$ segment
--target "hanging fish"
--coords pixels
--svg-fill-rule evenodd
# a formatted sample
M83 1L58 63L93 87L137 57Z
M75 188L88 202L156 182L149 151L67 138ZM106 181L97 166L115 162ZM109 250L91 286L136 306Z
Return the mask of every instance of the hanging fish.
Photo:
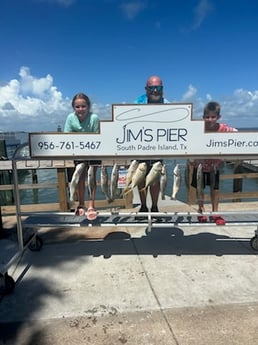
M202 164L200 163L197 168L197 184L196 193L197 201L199 202L203 202L204 200L204 194L203 179L203 175Z
M113 201L115 200L116 196L118 180L119 172L119 166L115 163L112 170L111 174L110 189L110 200Z
M106 166L102 166L101 169L101 175L100 179L101 189L105 197L108 202L111 202L111 199L109 194L108 183L108 173L107 168Z
M188 159L186 162L185 170L184 174L185 184L186 188L189 189L190 183L189 179L190 177L189 178L190 174L190 171L192 164L190 160Z
M134 174L135 173L138 166L138 164L137 160L133 160L130 165L127 172L125 184L124 192L128 189L132 181L132 178Z
M165 192L167 185L167 171L166 164L163 164L161 171L160 186L161 199L164 200L165 200Z
M89 193L90 197L96 188L96 180L94 172L94 166L90 165L88 169L87 181Z
M176 165L173 172L173 188L172 192L171 199L176 199L176 196L180 188L181 176L181 172L179 164L176 164Z
M213 164L212 164L210 172L210 187L213 191L215 183L215 178L216 172L217 170L215 165Z
M144 181L146 174L147 169L147 165L146 162L142 162L141 164L140 162L135 172L132 177L132 180L130 186L126 192L123 194L126 194L133 190L133 189Z
M155 162L146 177L144 189L143 187L140 191L146 190L146 189L157 181L161 175L162 168L162 164L160 161L156 162Z
M78 188L78 183L81 175L85 167L85 163L80 163L76 165L73 175L72 174L72 179L69 186L70 201L72 202L76 200L76 192Z

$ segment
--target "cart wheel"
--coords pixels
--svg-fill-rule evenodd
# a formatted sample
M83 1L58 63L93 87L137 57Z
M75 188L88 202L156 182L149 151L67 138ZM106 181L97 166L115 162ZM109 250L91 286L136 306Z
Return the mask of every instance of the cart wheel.
M145 231L145 234L148 235L152 232L152 229L148 227L147 227Z
M43 245L43 241L40 237L36 235L34 240L32 240L32 242L28 245L30 246L28 246L31 251L40 251Z
M252 239L251 237L250 244L252 248L253 249L257 251L258 251L258 236L254 236Z
M0 294L5 295L9 294L13 292L15 286L15 282L13 278L6 273L4 275L4 286L2 287L0 287Z

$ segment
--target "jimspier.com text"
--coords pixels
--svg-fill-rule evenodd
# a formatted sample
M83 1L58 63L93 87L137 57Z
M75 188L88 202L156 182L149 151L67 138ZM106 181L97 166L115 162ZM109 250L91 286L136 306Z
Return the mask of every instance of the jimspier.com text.
M240 148L249 147L249 148L254 147L258 147L258 140L252 140L246 141L248 140L241 140L235 139L229 138L231 139L224 140L220 140L210 139L208 143L207 142L206 147L215 148L213 147L220 148L225 148L236 147Z

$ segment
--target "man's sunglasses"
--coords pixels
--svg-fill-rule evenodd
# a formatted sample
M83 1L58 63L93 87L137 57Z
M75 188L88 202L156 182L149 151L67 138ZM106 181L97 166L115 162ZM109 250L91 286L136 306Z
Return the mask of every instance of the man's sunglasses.
M147 86L147 89L152 92L156 90L157 91L159 92L162 91L163 87L162 85L153 86L155 85L151 86Z

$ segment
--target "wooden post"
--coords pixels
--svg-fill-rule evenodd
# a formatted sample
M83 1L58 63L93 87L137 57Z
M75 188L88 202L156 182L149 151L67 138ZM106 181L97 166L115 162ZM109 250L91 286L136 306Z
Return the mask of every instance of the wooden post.
M133 191L131 191L124 196L125 204L125 208L128 209L133 208Z
M57 168L58 185L59 199L59 205L60 211L68 211L68 204L67 195L66 176L66 168Z
M239 192L242 192L243 184L243 179L241 178L235 178L233 181L233 192L235 193ZM240 161L236 161L238 162L235 162L234 170L234 174L242 173L242 162ZM239 199L234 199L231 201L236 202L241 202L241 201L240 197Z
M0 160L4 160L7 159L7 152L5 140L0 140Z
M3 220L2 222L1 204L0 206L0 239L4 237Z
M38 178L37 171L36 169L32 169L31 171L32 177L32 183L34 184L38 184ZM39 199L39 190L37 189L33 189L33 201L36 205L38 203Z

